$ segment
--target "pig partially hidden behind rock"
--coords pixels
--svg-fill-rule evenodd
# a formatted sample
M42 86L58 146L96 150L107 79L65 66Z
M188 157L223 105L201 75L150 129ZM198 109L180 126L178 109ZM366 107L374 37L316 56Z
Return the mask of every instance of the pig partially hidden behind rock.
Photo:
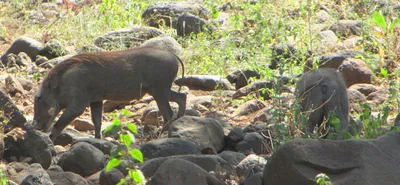
M316 125L320 126L324 119L328 119L328 115L330 111L334 111L334 112L340 121L341 128L337 136L338 140L343 138L343 131L347 130L348 125L349 105L346 85L345 84L340 74L333 69L325 68L318 69L309 71L302 75L302 76L296 85L295 93L297 102L301 105L302 112L310 111L309 118L309 123L306 128L306 132L312 132ZM327 125L330 125L329 121Z
M100 138L102 111L103 113L103 100L111 100L124 102L135 99L139 99L147 93L151 94L156 101L164 120L164 126L172 122L173 113L168 100L173 101L178 103L179 109L177 117L183 116L186 108L186 94L173 91L171 87L176 76L179 66L179 61L182 65L182 74L184 71L182 61L175 55L167 51L151 48L135 48L129 50L105 52L98 52L82 53L68 59L58 64L53 68L49 72L35 96L34 103L34 119L37 129L48 131L54 119L61 110L65 109L63 113L54 126L50 135L51 141L55 139L67 125L84 112L86 106L90 105L93 122L95 126L95 137Z

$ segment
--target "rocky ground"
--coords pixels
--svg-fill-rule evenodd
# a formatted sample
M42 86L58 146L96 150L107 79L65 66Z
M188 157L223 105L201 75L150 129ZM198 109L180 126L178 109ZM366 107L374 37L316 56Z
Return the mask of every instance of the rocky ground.
M2 120L4 127L1 168L11 184L115 184L129 174L125 167L138 166L146 178L147 184L166 185L240 184L244 185L315 184L315 176L321 173L327 174L334 184L396 184L400 179L396 176L399 132L394 132L399 124L394 119L397 114L398 90L398 63L400 59L400 25L396 25L396 17L400 17L400 1L352 1L322 2L313 4L312 13L304 9L290 6L283 8L285 22L273 24L275 19L258 19L246 14L247 8L256 11L274 7L274 2L254 1L222 1L212 5L209 1L184 2L158 2L136 5L142 8L140 23L107 32L101 32L89 43L80 43L78 38L64 39L70 37L45 30L68 18L80 16L89 10L121 12L117 4L110 4L104 9L104 1L64 1L57 2L27 2L19 8L15 2L0 2L0 19L0 51L2 65L0 75L0 107L4 114ZM109 101L104 101L103 129L107 128L117 117L124 125L130 121L137 126L136 140L131 147L140 149L144 157L144 163L139 163L131 158L124 158L119 166L106 173L104 168L121 144L118 135L104 134L104 139L94 139L94 129L89 108L69 125L53 143L46 134L33 129L31 123L33 116L33 98L48 70L74 54L86 52L116 50L143 46L150 46L167 50L181 57L185 64L185 78L181 78L181 68L172 88L188 94L185 116L173 122L173 138L158 137L162 119L155 102L151 96L122 104ZM294 88L299 76L304 72L316 67L337 69L343 77L349 98L351 137L344 141L319 139L322 134L306 135L295 108ZM373 10L382 11L387 28L379 27L379 16L374 14ZM263 29L274 27L269 41L263 40ZM293 30L293 20L305 25L301 30ZM286 39L280 39L281 29L288 35ZM170 103L176 114L178 108L177 103ZM233 29L237 23L231 20L240 21L239 29ZM235 18L239 14L245 15L245 19ZM215 66L220 61L225 61L223 66ZM42 31L39 35L35 34L34 29ZM11 129L21 127L24 131ZM366 15L375 16L369 20ZM27 26L20 26L21 21ZM116 22L109 20L110 25Z

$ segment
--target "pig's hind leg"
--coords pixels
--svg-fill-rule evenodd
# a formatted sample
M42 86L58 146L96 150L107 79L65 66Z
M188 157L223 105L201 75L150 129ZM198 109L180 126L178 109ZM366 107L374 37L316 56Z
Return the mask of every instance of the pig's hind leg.
M185 93L181 93L171 90L170 95L170 96L169 100L177 103L179 106L178 114L176 118L177 119L183 116L184 116L186 109L186 105L187 95Z
M169 127L168 137L170 137L172 128L170 124L172 122L173 112L169 103L170 95L170 88L153 88L151 95L153 96L161 113L162 114L164 123L160 133L161 136L162 131L163 133L165 127Z
M92 121L95 127L95 138L101 139L101 132L102 117L103 109L103 102L101 101L97 101L99 102L93 102L90 104L91 114Z

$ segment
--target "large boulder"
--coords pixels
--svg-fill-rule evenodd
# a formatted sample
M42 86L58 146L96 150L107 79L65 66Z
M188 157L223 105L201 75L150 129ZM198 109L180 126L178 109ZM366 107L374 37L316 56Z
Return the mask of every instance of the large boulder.
M259 71L248 69L244 69L246 70L238 70L226 76L226 77L231 84L235 83L235 89L237 90L247 85L251 78L260 79L262 75L262 73L258 72Z
M8 120L5 130L6 131L12 130L13 128L17 127L21 127L26 123L26 119L23 114L14 103L12 100L4 91L0 90L0 109L3 111L4 115Z
M8 54L14 53L13 54L17 55L21 52L23 52L27 54L33 61L36 60L36 56L44 49L44 44L34 39L27 37L20 37L15 40L7 51L2 55L0 59L3 64L7 66L6 62L5 64Z
M316 185L315 176L320 173L324 173L329 176L333 184L348 185L365 185L388 184L398 184L400 177L397 173L398 166L400 165L399 155L400 149L400 132L392 132L376 139L370 140L347 140L343 141L329 140L298 139L290 141L277 149L272 156L265 167L263 178L264 184L273 185L282 185L293 184L312 185Z
M177 138L161 138L163 139L154 140L141 145L140 149L145 159L150 159L160 157L165 157L175 155L195 154L199 154L201 153L200 149L197 145L192 142L183 139Z
M39 163L43 168L47 169L50 165L52 161L52 156L55 156L55 151L54 146L47 134L41 132L34 129L31 124L27 123L23 126L26 133L24 136L24 139L19 139L15 141L11 137L5 138L5 147L6 149L4 153L4 158L7 159L12 156L17 157L23 156L32 158L33 162Z
M43 169L41 165L37 163L33 163L26 169L13 176L12 176L9 178L19 184L32 185L53 185L53 184L47 172Z
M117 169L115 168L114 168L107 172L104 170L101 171L99 179L99 184L102 185L113 185L118 184L118 182L125 177L124 174Z
M182 51L182 47L181 46L173 37L167 36L160 36L158 37L152 38L144 42L141 46L142 47L150 47L166 50L177 55Z
M80 142L85 142L90 144L94 146L98 149L102 151L105 154L110 155L110 152L113 147L117 145L114 144L110 141L104 139L90 138L81 138L72 142L71 146L72 146Z
M348 37L354 35L360 36L362 32L362 21L356 20L339 20L339 21L333 24L330 28L337 36L342 37Z
M106 158L104 154L98 149L92 145L88 143L84 142L78 142L72 146L69 150L61 154L59 159L58 164L64 171L70 171L78 174L85 177L91 175L96 172L101 170L105 166Z
M177 30L177 35L182 36L186 36L192 34L190 33L194 33L196 34L202 32L211 32L215 31L216 28L214 27L207 21L192 14L188 13L183 13L185 14L180 15L178 19L176 30Z
M135 26L133 27L128 29L124 29L111 32L97 38L94 42L96 46L106 50L110 50L124 48L130 48L139 46L145 41L152 38L162 35L164 35L164 32L156 28L151 27L139 26Z
M233 167L233 165L217 155L178 155L174 156L166 157L161 157L152 159L145 161L143 165L141 166L141 170L143 173L145 177L150 177L154 175L161 164L163 164L166 160L171 159L181 159L189 161L199 166L206 171L209 172L213 171L217 175L236 175L236 173Z
M198 145L202 151L208 150L212 150L213 153L217 153L223 149L225 145L224 138L224 133L222 125L219 121L211 118L188 116L184 116L172 122L172 131L177 135L182 138L190 141Z
M170 27L176 28L177 20L179 16L185 13L190 13L194 15L198 16L203 19L208 20L211 16L211 11L199 4L188 2L158 2L148 7L142 14L142 18L148 26L159 27L163 25Z
M49 175L52 182L57 185L89 185L89 182L85 179L79 175L75 173L71 172L63 172L47 171L48 175Z
M183 78L178 77L178 78L174 81L176 85L189 87L190 89L197 90L211 91L219 89L226 90L231 90L232 88L229 82L226 78L222 76L212 75L188 75Z
M366 64L363 60L350 58L344 61L338 68L341 73L342 73L347 86L348 87L349 87L354 84L360 83L364 83L371 84L372 82L373 73L372 71Z
M186 160L178 159L169 159L161 164L155 173L151 178L147 184L150 185L163 185L167 184L182 185L224 185L225 183L219 180L195 164Z

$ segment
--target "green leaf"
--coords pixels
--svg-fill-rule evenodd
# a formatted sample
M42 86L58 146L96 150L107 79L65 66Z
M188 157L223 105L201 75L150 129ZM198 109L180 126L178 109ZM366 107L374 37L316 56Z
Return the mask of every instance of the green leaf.
M123 145L119 144L115 147L112 147L111 151L110 152L110 157L113 158L119 157L123 156L123 152L122 154L123 149Z
M215 7L213 7L212 10L212 16L213 18L217 18L219 16L219 12L217 8Z
M350 139L351 139L352 135L347 131L344 131L343 136L345 140Z
M128 178L125 178L121 179L119 183L116 185L124 185L126 183L127 179Z
M137 129L136 125L132 123L128 123L127 126L127 127L132 133L137 134Z
M140 150L136 149L134 149L129 152L132 157L133 158L137 160L142 163L143 163L143 155Z
M110 160L107 164L106 168L106 172L108 172L113 168L119 165L121 162L119 159L114 158Z
M373 15L373 21L382 29L386 31L386 22L384 17L380 12L376 11L375 11Z
M129 110L125 109L122 109L120 112L121 115L126 116L131 116L132 114Z
M116 132L114 133L118 132L118 131L121 126L121 122L118 118L114 118L111 125L106 128L103 132L105 134L111 131L113 131L113 133Z
M390 32L396 27L399 25L399 18L395 17L391 23L390 23L388 31Z
M125 134L120 134L120 140L124 143L127 148L130 148L131 142L132 144L132 139L129 133Z
M137 183L141 183L145 181L145 178L143 174L140 170L134 169L133 169L129 171L129 176Z
M388 70L385 68L381 68L381 71L380 71L383 76L386 77L389 75Z
M117 126L121 125L121 121L117 118L114 118L112 122L113 125L117 125Z

